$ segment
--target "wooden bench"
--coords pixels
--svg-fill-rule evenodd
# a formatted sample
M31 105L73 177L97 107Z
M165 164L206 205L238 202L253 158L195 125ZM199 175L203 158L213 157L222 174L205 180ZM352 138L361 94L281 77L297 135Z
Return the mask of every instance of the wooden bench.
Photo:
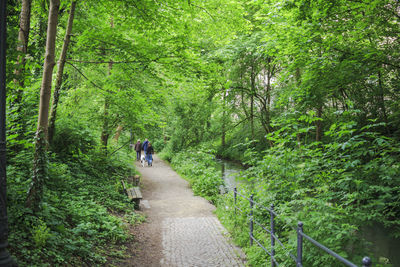
M135 209L137 209L139 208L140 200L143 198L139 187L138 186L130 188L126 188L125 182L122 179L121 182L123 186L125 192L127 196L130 200L135 202Z
M139 186L140 182L140 176L138 175L133 175L135 176L130 176L128 177L128 181L132 181L133 185L135 186Z

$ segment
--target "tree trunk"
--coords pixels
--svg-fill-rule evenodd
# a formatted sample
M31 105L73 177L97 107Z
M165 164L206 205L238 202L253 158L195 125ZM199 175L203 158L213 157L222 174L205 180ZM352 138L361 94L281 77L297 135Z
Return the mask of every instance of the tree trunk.
M103 149L106 154L107 152L108 140L110 135L109 110L110 104L110 100L108 95L106 94L105 98L104 107L103 130L102 128L101 139L102 149ZM108 75L111 76L111 71L113 66L113 62L111 59L108 66ZM110 23L111 28L114 28L113 16L112 18L111 16Z
M108 141L110 134L109 112L110 102L108 94L107 96L106 94L104 102L103 127L101 135L101 141L102 147L104 151L107 151ZM112 60L109 64L109 72L108 74L110 77L113 64Z
M379 104L383 117L383 119L385 123L385 127L388 134L390 134L390 131L388 127L388 122L387 113L385 105L384 90L383 86L382 79L381 71L378 72L379 84L379 94L378 92L379 98Z
M50 118L49 123L48 136L48 140L51 145L53 138L55 130L55 124L57 112L57 108L59 99L59 95L61 87L63 80L63 72L65 64L67 51L70 41L70 37L71 35L74 16L75 11L76 1L72 1L67 26L62 49L60 56L58 69L56 79L56 83L54 92Z
M19 25L18 42L17 51L21 52L21 55L18 56L17 65L15 71L15 82L18 83L17 97L15 102L17 103L22 100L22 89L24 86L24 79L25 79L24 75L26 58L25 57L27 53L27 49L29 38L30 27L31 7L31 0L22 0L21 10L20 15L20 21Z
M264 77L267 76L267 81L268 82L264 83L265 87L265 97L263 98L259 98L262 105L260 120L263 127L267 135L271 132L270 125L270 118L271 98L271 80L273 71L270 71L270 67L268 64L268 69L263 75ZM271 142L269 140L270 144L271 146Z
M55 46L60 0L50 0L46 45L46 49L40 96L39 111L35 145L35 151L33 171L32 182L31 186L29 190L26 205L36 211L39 209L39 204L42 198L43 192L43 185L46 179L47 161L47 138L49 106L50 98L51 94L52 74L55 63Z
M19 53L17 61L14 72L15 76L14 80L15 90L14 95L16 96L10 101L10 105L13 109L15 113L14 117L11 121L11 127L18 126L14 129L11 129L12 132L17 134L17 139L22 139L26 131L26 121L23 116L23 104L22 106L23 98L23 91L25 84L25 68L27 49L28 45L30 28L31 6L31 0L22 0L19 25L18 40L17 50ZM17 145L12 148L17 151L18 151L24 148ZM18 124L20 127L19 129Z
M9 230L8 226L7 203L7 195L6 154L6 54L7 46L6 42L7 38L6 30L7 26L6 25L7 1L1 1L0 4L0 266L16 266L11 257L7 249L8 245L8 238Z
M316 139L314 139L318 142L320 142L322 138L322 111L323 113L322 105L317 108L317 116L318 120L316 122Z
M251 80L251 86L250 111L250 117L251 133L251 137L253 141L255 137L254 128L254 102L255 84L255 78L254 67L252 67Z
M118 126L116 130L116 132L114 138L118 144L118 142L119 138L123 129L123 126L119 125Z
M221 135L221 143L222 149L225 149L226 143L226 90L223 90L223 109L222 118Z
M101 136L101 142L103 150L107 150L109 135L109 125L108 121L109 113L109 107L110 105L108 96L105 96L104 105L103 122L103 126Z

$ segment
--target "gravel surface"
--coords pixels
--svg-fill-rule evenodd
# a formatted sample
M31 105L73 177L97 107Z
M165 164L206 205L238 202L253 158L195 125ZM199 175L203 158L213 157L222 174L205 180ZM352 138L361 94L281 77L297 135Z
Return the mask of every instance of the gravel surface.
M141 183L143 196L140 207L142 212L147 216L147 221L134 229L135 241L128 248L132 256L120 266L138 266L142 267L153 266L211 267L216 266L245 266L243 253L231 243L225 230L213 213L216 208L203 198L194 195L187 182L171 169L169 165L163 162L155 155L152 167L142 167L139 163L135 164L142 175Z

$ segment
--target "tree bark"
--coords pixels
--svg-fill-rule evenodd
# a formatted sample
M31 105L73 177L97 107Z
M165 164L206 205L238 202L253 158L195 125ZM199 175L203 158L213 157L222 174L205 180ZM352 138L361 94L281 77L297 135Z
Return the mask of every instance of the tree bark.
M222 118L221 135L221 143L222 149L225 149L226 143L226 91L224 88L223 93L223 109Z
M105 96L104 105L103 122L103 126L101 136L101 142L103 150L107 150L109 135L109 125L108 121L109 113L109 105L110 107L109 101L109 97L107 96Z
M262 105L261 112L262 110L260 118L261 122L261 123L267 135L271 132L270 121L271 98L271 82L272 76L274 72L274 67L270 70L271 68L269 64L271 60L268 60L268 68L269 69L265 70L264 69L263 80L265 76L267 76L267 80L266 84L264 81L265 95L263 96L259 96L258 98ZM269 142L272 147L272 144L269 140Z
M318 120L316 122L316 139L314 139L318 142L322 140L322 114L323 110L322 105L317 108L317 116Z
M252 65L251 80L251 87L250 104L250 117L251 135L253 141L255 137L254 124L254 103L255 85L255 77L254 68Z
M25 57L27 53L27 49L28 45L30 28L31 6L31 0L22 0L21 10L20 15L20 19L18 37L18 42L17 51L21 52L21 55L18 56L17 65L15 71L15 77L16 75L15 81L19 86L17 93L17 97L16 102L23 100L22 99L22 89L24 86L24 82L25 76L24 78L25 64L26 60Z
M53 100L52 105L49 122L48 136L48 140L51 145L53 138L55 130L55 124L60 91L63 80L63 74L66 58L68 48L70 41L70 37L71 35L74 16L75 11L76 1L72 1L70 9L69 17L68 21L62 49L60 56L58 69L56 79L56 83L53 96Z
M116 131L114 138L118 144L118 142L119 138L123 129L123 126L122 125L118 125Z
M102 148L104 151L107 151L108 141L110 134L109 112L110 102L108 94L107 96L106 94L104 102L103 125L101 136L101 140ZM111 73L112 67L113 66L112 62L110 62L108 68L109 68L109 72L108 74L110 77Z
M46 45L46 49L40 96L39 111L35 145L35 152L32 182L31 186L29 190L26 205L36 211L39 209L39 204L41 201L43 193L43 185L46 179L47 161L47 138L49 106L51 92L52 74L55 63L55 46L60 0L50 0Z
M10 105L13 109L15 114L10 121L11 128L11 132L16 133L18 139L23 139L26 131L26 121L23 115L23 91L25 84L25 70L27 49L28 45L30 28L31 6L31 0L22 0L20 16L19 28L18 37L18 44L16 49L19 53L16 64L14 72L15 76L14 80L15 90L13 93L16 97L10 100ZM19 151L23 149L20 145L13 145L13 151Z
M383 119L385 123L385 127L388 134L390 134L390 131L388 127L388 120L387 113L385 105L385 98L383 85L381 71L379 71L378 74L379 87L379 91L378 96L379 94L379 98L378 102L383 116Z
M0 4L0 265L3 266L16 266L15 265L7 249L8 245L8 228L7 201L7 191L6 158L6 53L7 47L6 43L7 37L6 30L7 26L6 17L7 5L7 1L1 1Z
M104 110L103 127L101 135L101 139L102 149L107 153L108 140L110 135L110 131L109 114L110 100L108 95L106 95L105 98L104 106ZM111 71L113 66L113 62L114 61L110 60L108 66L108 75L111 76ZM112 28L114 28L114 24L113 17L111 17L110 22L111 29Z

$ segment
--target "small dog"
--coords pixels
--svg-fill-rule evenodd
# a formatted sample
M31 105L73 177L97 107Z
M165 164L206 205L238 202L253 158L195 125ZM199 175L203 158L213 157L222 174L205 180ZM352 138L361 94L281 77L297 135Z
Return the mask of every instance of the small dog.
M144 155L141 155L141 157L140 161L142 165L143 168L145 166L145 162L146 160Z

